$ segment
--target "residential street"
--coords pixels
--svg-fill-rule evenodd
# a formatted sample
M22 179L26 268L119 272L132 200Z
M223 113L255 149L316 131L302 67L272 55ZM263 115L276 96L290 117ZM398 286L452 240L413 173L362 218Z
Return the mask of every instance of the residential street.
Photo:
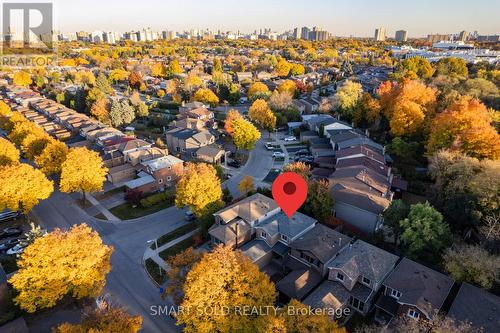
M52 196L36 207L34 211L42 226L50 230L58 227L68 229L72 224L86 223L99 233L105 243L114 247L114 252L111 259L112 271L108 274L106 287L104 293L109 293L113 301L117 304L125 306L131 313L140 314L143 318L143 332L179 332L180 330L175 324L174 320L166 316L150 316L150 305L164 305L165 301L161 300L159 291L151 281L142 267L142 258L148 241L175 229L185 223L183 211L175 208L171 208L143 218L139 221L121 222L104 222L88 216L74 201L70 196L55 191Z

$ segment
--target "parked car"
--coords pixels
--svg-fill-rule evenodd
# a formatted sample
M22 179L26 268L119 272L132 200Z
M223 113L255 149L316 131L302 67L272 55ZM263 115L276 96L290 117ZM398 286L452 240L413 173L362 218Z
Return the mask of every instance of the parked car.
M294 154L297 156L312 156L308 149L303 149L298 151Z
M185 220L188 221L192 221L196 219L196 218L193 212L189 210L185 212Z
M288 136L290 137L285 137L284 140L286 142L290 142L297 141L297 138L294 136Z
M278 146L274 143L269 142L265 144L266 149L269 150L273 150Z
M20 216L20 214L19 212L15 212L8 210L4 210L4 211L0 213L0 222L6 222L15 219Z
M22 230L22 229L15 227L11 227L9 228L5 228L0 234L0 239L5 238L17 236L21 235L23 231Z
M18 244L17 245L8 250L7 250L6 254L9 255L21 254L24 250L24 247L22 245Z
M273 158L285 158L285 153L281 152L274 152L273 154Z
M314 162L314 158L301 158L297 160L297 162L301 162L311 167L317 167L318 165L318 164Z
M235 160L232 160L227 163L228 165L229 166L235 168L239 168L241 167L241 163Z
M0 252L4 252L11 248L15 246L19 243L19 239L10 239L5 241L1 243L0 244Z

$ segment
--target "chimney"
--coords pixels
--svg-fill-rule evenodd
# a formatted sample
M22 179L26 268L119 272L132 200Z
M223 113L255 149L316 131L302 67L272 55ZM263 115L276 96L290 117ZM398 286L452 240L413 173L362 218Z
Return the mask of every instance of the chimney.
M342 242L342 237L340 237L339 240L339 246L341 246Z

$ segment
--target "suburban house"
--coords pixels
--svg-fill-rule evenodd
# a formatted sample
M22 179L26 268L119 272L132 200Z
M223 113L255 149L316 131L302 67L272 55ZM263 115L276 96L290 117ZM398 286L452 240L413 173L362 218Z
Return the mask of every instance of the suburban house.
M378 299L375 304L376 308L375 320L381 324L387 325L394 317L405 315L416 320L431 319L435 312L439 311L447 298L455 281L448 276L431 269L404 257L383 283L383 293Z
M187 103L183 103L179 108L179 113L182 114L190 110L200 108L206 108L206 107L203 103L195 101L193 102Z
M223 209L214 214L215 220L215 224L210 228L209 233L213 244L223 244L227 246L231 246L238 247L252 239L255 234L254 226L268 217L276 215L281 210L275 201L261 194L257 193Z
M329 308L342 309L348 306L364 315L366 315L372 308L373 302L385 278L391 273L399 259L399 257L365 242L361 240L356 240L337 256L328 266L329 271L327 280L322 283L304 300L304 303L314 308L325 309Z
M145 193L149 193L159 191L163 191L175 185L184 171L184 161L170 155L162 156L158 158L142 162L134 168L138 177L125 183L126 188L129 190L136 190Z
M135 166L141 163L156 159L168 155L168 149L163 149L156 147L149 147L145 149L141 149L128 153L127 156L126 161L133 166Z
M483 289L474 286L468 283L463 282L458 293L453 302L448 312L448 316L458 321L463 322L467 321L474 327L478 329L482 329L484 333L496 333L500 332L500 297L497 296Z
M244 81L251 81L253 79L253 75L252 72L237 72L236 75L237 81L240 83Z
M203 162L214 164L218 165L224 162L225 160L226 151L220 147L216 145L212 144L213 145L205 146L200 148L196 151L196 155L197 159Z
M349 237L321 224L317 224L311 229L289 244L290 249L288 255L284 261L284 265L291 272L276 283L276 287L285 300L289 298L292 299L303 300L313 289L317 287L328 273L328 265L336 256L342 252L352 239Z
M189 129L175 128L170 130L166 134L166 142L170 152L174 154L180 153L189 155L194 157L198 149L215 143L215 136L207 130L199 132L195 130Z

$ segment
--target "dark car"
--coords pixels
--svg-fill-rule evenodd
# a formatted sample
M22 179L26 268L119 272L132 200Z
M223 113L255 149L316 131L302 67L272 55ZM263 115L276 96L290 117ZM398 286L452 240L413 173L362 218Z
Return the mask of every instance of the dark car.
M5 228L0 234L0 239L17 236L21 235L23 231L22 230L22 229L15 227L11 227L9 228Z
M317 167L318 165L319 164L315 163L313 158L301 158L297 160L297 162L301 162L311 167Z
M10 239L0 243L0 252L4 252L13 247L19 243L19 239Z
M19 218L20 213L18 212L7 210L0 212L0 222L6 222L17 218L18 216Z
M231 160L233 161L229 161L228 164L227 162L228 166L235 168L237 168L241 167L241 163L235 160Z
M308 149L303 149L298 151L294 154L297 156L311 156L311 154Z

